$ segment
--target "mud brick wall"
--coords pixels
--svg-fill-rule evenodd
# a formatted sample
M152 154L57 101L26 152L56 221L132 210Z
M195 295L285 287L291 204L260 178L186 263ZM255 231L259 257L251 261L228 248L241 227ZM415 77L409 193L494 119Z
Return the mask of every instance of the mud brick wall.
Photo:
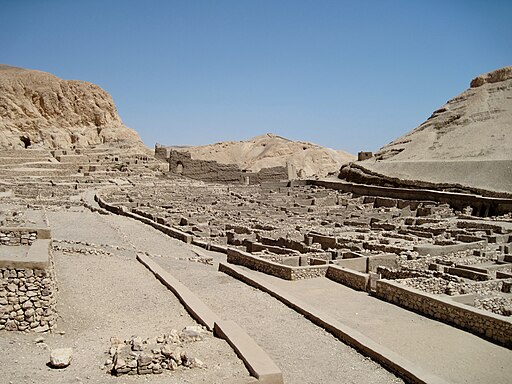
M55 308L56 300L56 286L52 261L47 269L28 269L0 268L0 330L4 329L11 331L26 331L30 330L41 331L49 330L55 325L56 319L56 312Z
M481 310L443 298L416 290L391 281L379 280L377 286L375 295L381 299L390 302L432 318L437 319L498 343L509 348L512 347L512 319Z
M178 173L194 179L212 182L233 183L238 184L242 182L247 178L250 184L258 184L262 182L288 180L288 172L286 167L280 166L262 169L258 172L245 172L234 164L222 164L215 161L201 160L192 159L190 153L170 150L168 160L170 173Z

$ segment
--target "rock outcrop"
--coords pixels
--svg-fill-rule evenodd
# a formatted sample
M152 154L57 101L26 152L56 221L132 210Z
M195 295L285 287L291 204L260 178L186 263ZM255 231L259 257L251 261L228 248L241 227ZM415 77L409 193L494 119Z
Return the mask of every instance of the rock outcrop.
M50 73L0 65L0 148L24 148L28 146L54 149L59 148L65 149L87 147L102 144L121 146L144 146L136 132L123 125L111 96L97 85L82 81L60 79Z
M505 67L477 77L471 81L470 88L449 101L430 116L428 120L413 130L380 149L373 158L343 168L340 176L349 180L391 185L432 187L439 186L446 189L452 188L478 192L487 191L512 193L512 113L512 67Z
M337 173L341 165L354 160L354 156L343 151L331 149L307 142L294 141L272 134L265 134L245 141L235 142L222 142L210 145L191 147L167 147L175 151L188 152L193 160L212 161L222 164L232 165L241 170L249 172L259 172L263 170L292 165L296 172L298 178L322 177Z

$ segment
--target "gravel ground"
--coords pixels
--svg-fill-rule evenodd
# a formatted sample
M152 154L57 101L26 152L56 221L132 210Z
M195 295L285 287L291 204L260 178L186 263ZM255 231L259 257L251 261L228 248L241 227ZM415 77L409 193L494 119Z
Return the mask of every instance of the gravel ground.
M109 220L84 210L83 212L54 212L48 214L54 238L61 240L55 244L72 251L54 251L59 290L57 298L59 316L56 332L44 335L44 343L35 343L35 339L42 335L0 331L0 383L127 383L143 382L154 383L245 383L250 379L248 372L227 343L208 334L204 340L184 345L184 349L207 364L207 369L186 369L172 373L168 371L158 375L112 377L105 369L99 369L108 357L106 352L110 346L110 337L115 336L125 340L136 334L143 338L156 337L168 332L173 328L180 330L186 326L196 324L172 293L156 280L150 272L135 260L135 252L123 234L109 224ZM72 346L74 354L72 364L66 369L57 370L48 368L49 349ZM72 252L78 241L96 244L110 244L106 247L78 246L90 250L87 254ZM107 249L111 254L94 253L94 249Z
M130 244L136 249L143 249L172 274L181 281L195 293L222 318L236 321L274 360L281 369L286 383L394 383L402 381L371 360L361 355L306 319L267 294L246 285L224 274L218 272L216 262L213 266L185 260L197 257L197 253L212 256L216 261L224 260L226 256L187 245L171 238L150 227L126 218L109 215L108 220L116 229L130 240Z

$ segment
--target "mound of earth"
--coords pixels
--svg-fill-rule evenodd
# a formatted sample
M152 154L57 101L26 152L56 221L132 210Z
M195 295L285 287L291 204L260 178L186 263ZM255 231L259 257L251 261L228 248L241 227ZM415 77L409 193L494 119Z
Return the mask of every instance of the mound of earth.
M470 88L449 101L431 115L429 119L413 130L380 149L373 158L343 168L339 176L354 181L387 184L452 187L479 192L490 191L512 193L512 67L505 67L477 77L471 81Z
M245 141L233 142L222 142L204 146L186 147L172 147L172 149L190 153L192 160L204 160L215 161L222 164L235 164L241 169L253 172L258 172L262 169L292 164L299 173L299 178L318 177L324 177L330 174L337 173L342 165L354 160L354 156L343 151L323 147L308 142L294 141L269 133Z
M142 142L135 131L124 126L117 112L111 96L97 85L82 81L60 79L49 73L4 65L0 65L0 148L24 148L28 146L55 149L87 147L100 144L130 146L143 146Z

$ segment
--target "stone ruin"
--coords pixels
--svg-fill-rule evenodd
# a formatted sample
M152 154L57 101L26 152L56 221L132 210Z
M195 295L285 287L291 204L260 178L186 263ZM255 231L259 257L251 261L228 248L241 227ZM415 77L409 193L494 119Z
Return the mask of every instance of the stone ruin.
M200 359L193 357L185 348L188 344L200 341L205 337L211 337L206 330L199 326L187 326L180 333L175 329L171 329L170 333L161 335L155 338L142 339L141 337L135 336L123 341L119 340L116 336L110 339L111 345L108 353L109 357L105 365L114 376L131 375L162 374L164 371L173 372L179 369L206 368L206 365Z
M234 184L251 185L258 184L265 182L287 180L296 178L296 171L292 164L287 164L287 167L280 166L264 168L257 172L241 169L235 164L222 164L215 161L192 159L190 153L174 150L167 147L155 146L155 156L160 159L168 162L169 166L168 168L170 173L185 176L194 179L208 182Z
M41 212L35 211L24 211L15 210L11 212L0 212L0 330L4 329L10 331L29 331L42 332L50 330L56 323L56 287L51 246L50 230L45 227Z
M471 330L506 345L510 343L512 296L510 289L512 282L512 224L509 213L489 221L468 215L468 209L457 210L447 203L424 200L413 200L365 195L332 189L313 183L264 183L258 186L210 185L175 177L172 182L164 181L140 188L136 185L109 188L100 194L100 205L115 212L133 217L184 241L209 249L227 253L227 262L241 265L288 280L325 277L356 289L362 290L407 307L409 298L400 303L392 299L402 290L411 288L429 295L426 306L410 305L429 317L442 312L448 296L449 305L462 305L467 309L482 310L489 315L478 312L461 312L460 317L445 320L456 325L464 318L475 317L475 325Z

